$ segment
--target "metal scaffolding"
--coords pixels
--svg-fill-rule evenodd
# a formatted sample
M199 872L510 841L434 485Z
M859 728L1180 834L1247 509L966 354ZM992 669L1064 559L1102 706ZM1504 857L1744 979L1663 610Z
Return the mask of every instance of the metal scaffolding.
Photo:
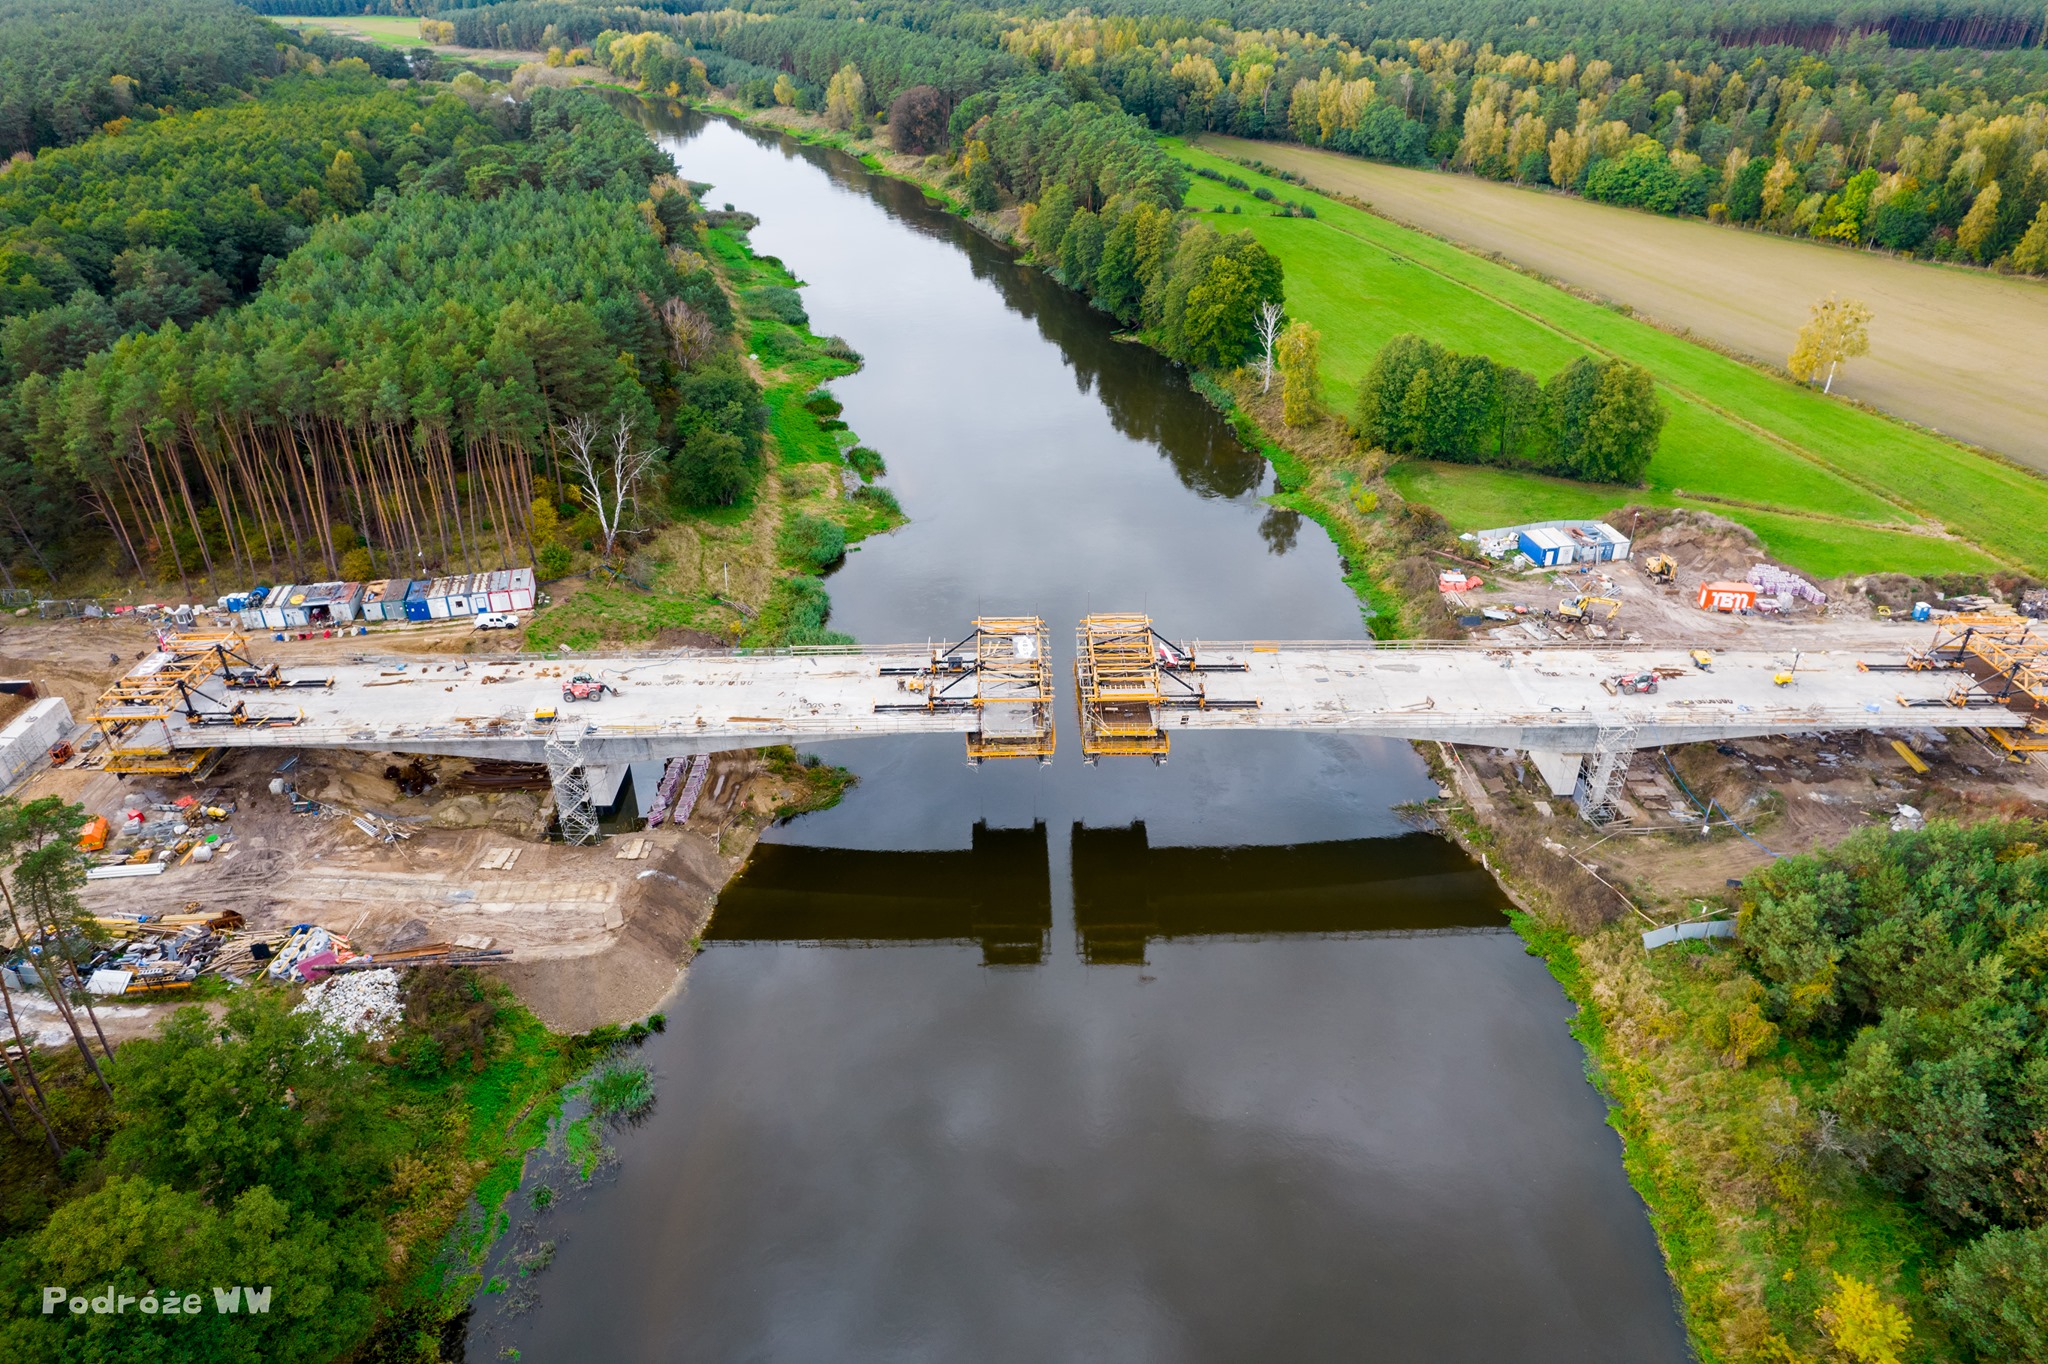
M573 846L595 842L599 835L599 822L584 769L580 734L571 736L552 729L545 738L544 755L555 799L557 816L564 840Z
M1636 745L1637 723L1635 717L1625 714L1617 720L1599 727L1595 751L1584 759L1580 778L1575 794L1575 803L1582 818L1596 826L1610 822L1619 813L1614 799Z
M882 675L901 677L904 690L922 696L919 701L877 705L877 711L975 711L977 728L966 736L966 757L971 766L988 759L1031 758L1050 763L1056 743L1048 630L1040 616L978 617L970 635L948 646L933 646L928 663L882 667Z
M1988 728L1985 732L2012 760L2024 762L2034 752L2048 752L2048 639L2034 632L2032 621L2021 617L1971 615L1953 617L1938 624L1934 642L1925 655L1934 665L1961 669L1970 678L1953 689L1948 702L1959 707L1999 705L2030 717L2023 729Z
M1170 750L1170 736L1164 724L1164 713L1175 710L1257 709L1257 699L1218 700L1210 698L1200 673L1249 670L1244 662L1203 663L1197 660L1195 647L1174 643L1156 632L1148 615L1100 612L1083 618L1077 630L1076 688L1084 761L1092 763L1104 756L1142 756L1163 764Z

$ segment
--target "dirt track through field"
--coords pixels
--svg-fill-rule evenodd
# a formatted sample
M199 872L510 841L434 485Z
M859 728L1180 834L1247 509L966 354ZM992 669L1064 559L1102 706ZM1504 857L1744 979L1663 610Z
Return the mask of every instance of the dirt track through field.
M1772 364L1782 363L1812 302L1832 291L1866 300L1873 310L1870 354L1847 365L1835 391L2042 470L2048 467L2048 286L1623 209L1470 177L1392 166L1294 145L1212 136L1198 140L1210 151L1260 160L1301 175L1316 188L1357 198L1398 219L1632 307L1637 313Z

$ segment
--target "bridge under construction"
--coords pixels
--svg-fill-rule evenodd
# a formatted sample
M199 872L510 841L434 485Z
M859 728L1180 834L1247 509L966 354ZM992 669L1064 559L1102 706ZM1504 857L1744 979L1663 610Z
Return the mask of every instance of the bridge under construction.
M238 632L174 634L107 693L88 720L99 729L109 772L192 775L235 748L332 748L546 763L566 828L595 830L591 807L612 802L630 762L770 745L937 733L963 734L968 762L1054 758L1059 724L1050 630L1037 616L983 617L955 642L757 652L363 659L332 668L288 668L258 659ZM1082 760L1136 756L1166 762L1177 734L1292 730L1525 750L1557 796L1573 796L1587 817L1601 818L1629 753L1639 748L1815 731L1979 727L2017 758L2048 747L2048 641L2023 620L1982 616L1945 621L1929 645L1890 655L1752 650L1701 656L1673 646L1520 647L1359 642L1173 641L1140 614L1098 614L1080 622L1072 668Z

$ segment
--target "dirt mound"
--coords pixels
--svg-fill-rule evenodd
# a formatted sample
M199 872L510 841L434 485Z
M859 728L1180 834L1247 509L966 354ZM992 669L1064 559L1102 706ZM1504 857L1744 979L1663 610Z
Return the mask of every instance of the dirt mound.
M1727 578L1742 579L1752 565L1771 561L1754 531L1717 514L1684 508L1654 508L1631 505L1608 515L1607 523L1632 536L1632 552L1638 559L1659 552L1671 554L1685 573L1708 579Z

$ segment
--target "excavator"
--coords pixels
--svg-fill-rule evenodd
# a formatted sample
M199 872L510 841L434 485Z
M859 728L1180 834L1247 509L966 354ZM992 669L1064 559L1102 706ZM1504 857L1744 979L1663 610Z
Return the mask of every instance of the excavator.
M1642 569L1652 580L1661 585L1670 586L1674 584L1677 567L1674 557L1667 553L1659 553L1648 556L1640 562Z
M1609 608L1605 618L1611 622L1619 614L1622 604L1619 600L1605 597L1579 596L1562 602L1558 610L1559 616L1569 621L1584 621L1587 617L1589 608L1603 604Z

